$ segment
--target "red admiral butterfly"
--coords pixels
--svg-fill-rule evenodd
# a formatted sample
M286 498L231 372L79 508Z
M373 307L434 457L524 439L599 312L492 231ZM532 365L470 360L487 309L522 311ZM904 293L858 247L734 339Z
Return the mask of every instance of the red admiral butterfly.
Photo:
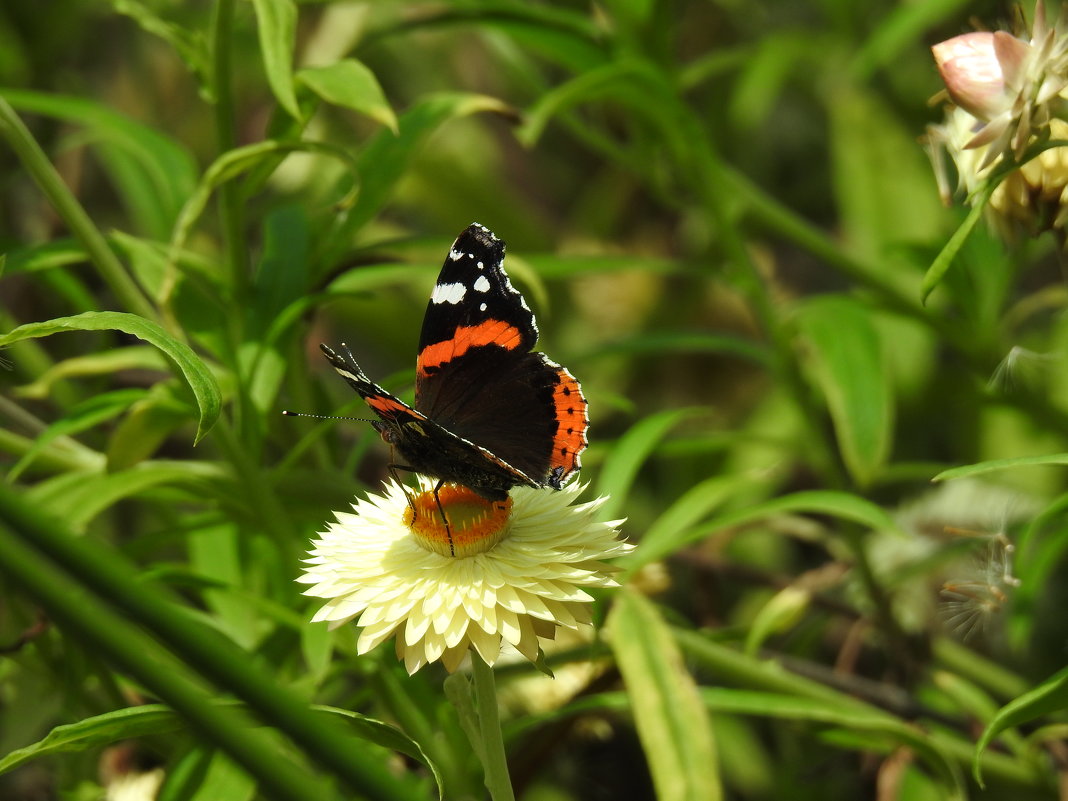
M346 348L347 361L324 344L321 349L337 372L355 389L380 419L371 424L406 462L390 466L432 477L466 486L489 501L502 501L514 485L560 489L569 476L580 469L580 453L587 447L587 404L577 380L567 370L538 352L531 352L539 336L534 316L520 293L513 288L503 267L505 244L484 226L472 224L453 242L425 312L419 344L414 409L367 378Z

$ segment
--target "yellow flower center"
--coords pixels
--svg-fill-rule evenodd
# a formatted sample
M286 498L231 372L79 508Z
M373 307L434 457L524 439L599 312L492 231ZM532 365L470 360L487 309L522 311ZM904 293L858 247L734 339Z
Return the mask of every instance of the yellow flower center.
M404 520L418 543L428 550L445 556L466 557L489 550L504 537L513 500L509 497L502 501L488 501L467 487L449 484L444 486L436 493L432 490L424 491L414 496L412 505L405 510Z

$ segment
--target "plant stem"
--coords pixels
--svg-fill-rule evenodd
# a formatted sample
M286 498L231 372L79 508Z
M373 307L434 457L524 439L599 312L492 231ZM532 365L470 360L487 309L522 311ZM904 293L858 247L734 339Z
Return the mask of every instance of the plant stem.
M100 275L125 310L156 322L160 321L156 311L109 246L107 242L18 115L7 101L0 96L0 136L4 137L26 169L71 231L81 242Z
M515 801L508 768L500 722L493 669L487 665L476 651L472 649L472 670L480 730L484 752L485 785L489 791L493 801Z
M360 740L337 722L325 719L238 646L214 629L199 622L183 605L163 590L150 584L119 554L87 538L74 537L59 520L52 518L12 489L0 484L0 524L6 523L27 547L59 566L134 623L145 627L183 662L213 684L243 700L256 717L287 735L306 755L364 797L384 801L408 801L421 797L412 784L392 775L373 754L368 753ZM0 564L7 565L5 554L0 552ZM65 578L61 587L72 583Z
M217 0L214 10L211 32L212 69L211 88L214 99L214 116L217 147L220 155L234 148L236 144L234 97L231 82L231 53L234 0ZM243 231L242 210L237 188L232 182L226 181L218 187L218 205L227 255L227 265L230 271L230 287L234 297L239 300L246 296L249 281Z
M20 536L0 522L0 561L7 581L25 591L70 635L85 640L93 650L127 672L181 715L206 739L220 747L254 777L265 795L278 801L301 801L307 798L309 788L325 789L290 759L280 757L274 743L239 712L216 705L209 692L191 680L184 668L165 656L149 638L20 541Z

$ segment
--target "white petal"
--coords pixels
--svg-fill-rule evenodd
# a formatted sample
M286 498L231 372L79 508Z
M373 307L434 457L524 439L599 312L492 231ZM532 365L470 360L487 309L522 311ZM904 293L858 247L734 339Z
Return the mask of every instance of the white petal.
M485 663L492 666L500 655L501 637L486 632L477 627L469 627L469 634L471 643L478 652Z

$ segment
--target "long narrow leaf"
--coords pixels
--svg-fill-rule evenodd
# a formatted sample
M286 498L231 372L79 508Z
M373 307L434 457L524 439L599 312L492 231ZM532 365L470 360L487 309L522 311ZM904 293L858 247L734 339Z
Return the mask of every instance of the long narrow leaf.
M1068 465L1068 453L1035 456L1015 457L987 461L949 469L935 475L931 480L936 482L978 475L985 473L1018 467L1058 465Z
M215 423L221 411L221 393L213 375L206 365L189 346L175 339L157 324L136 315L118 312L87 312L83 314L23 325L0 337L0 347L26 339L41 337L64 331L95 330L117 330L139 338L157 347L175 364L195 397L199 412L198 427L195 442L199 441Z
M294 152L305 152L332 156L341 160L355 169L355 162L352 156L342 148L325 143L309 141L289 142L266 140L232 150L225 153L213 162L204 173L196 189L184 204L176 222L171 241L171 259L175 260L193 226L205 209L212 194L223 184L263 163L276 160L278 156ZM347 205L347 201L338 201L342 205Z
M291 0L253 0L258 25L257 27L265 71L269 85L280 105L295 119L302 119L296 98L292 66L296 37L297 5Z
M995 737L1006 729L1033 720L1038 717L1060 711L1068 707L1068 668L1064 668L1030 691L1018 697L1001 709L983 732L976 746L973 764L973 773L978 783L983 784L981 757Z
M870 319L870 312L856 301L844 296L822 296L805 304L799 316L799 325L808 345L817 381L825 396L843 459L855 481L862 487L872 483L888 459L892 440L894 411L889 373L882 344Z
M611 645L625 682L639 736L648 762L659 801L718 801L722 796L716 752L710 723L694 682L666 625L651 603L635 592L625 589L619 593L607 624Z
M608 495L609 499L602 508L603 515L608 519L617 515L641 467L657 445L661 443L671 429L688 416L692 416L702 411L695 409L670 409L651 415L633 426L628 431L615 445L601 470L598 488L599 494Z

